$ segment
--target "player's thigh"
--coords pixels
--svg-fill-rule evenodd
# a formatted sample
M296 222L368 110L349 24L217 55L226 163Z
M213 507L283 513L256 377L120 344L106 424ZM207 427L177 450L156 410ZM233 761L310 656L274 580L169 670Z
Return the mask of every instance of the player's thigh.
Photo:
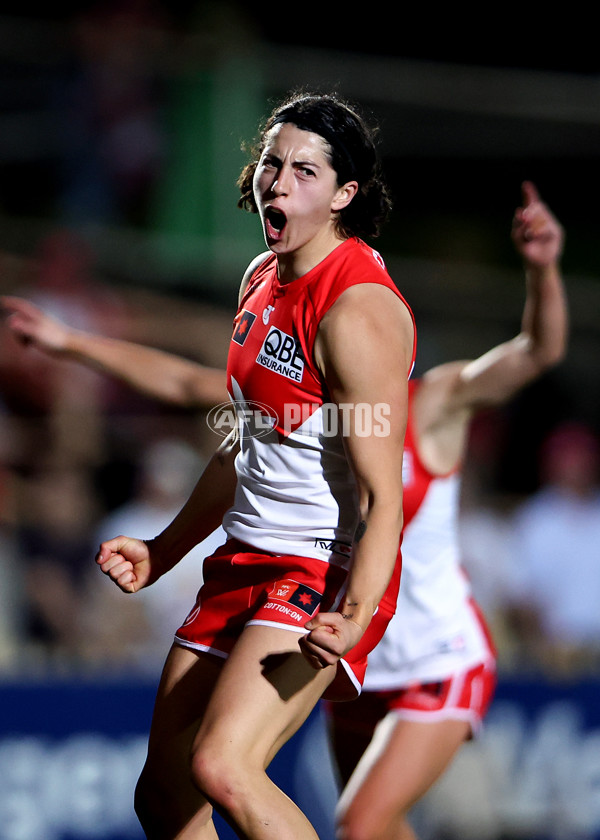
M216 837L211 825L212 807L192 782L190 771L190 754L193 741L214 685L223 663L210 654L199 654L174 644L165 663L156 698L146 761L138 782L135 795L136 811L146 831L151 827L157 836L173 836L186 825L203 834L197 836Z
M378 722L384 717L388 710L385 703L373 692L363 692L357 699L347 702L334 702L326 701L324 705L327 732L340 782L342 786L346 784L371 741Z
M159 762L169 761L173 772L179 763L183 772L188 774L190 749L225 661L209 653L196 652L178 645L173 645L166 660L156 697L149 740L149 760L156 758Z
M418 722L397 718L391 713L386 723L390 728L389 743L382 756L384 763L383 772L392 771L393 767L402 766L402 771L398 779L400 791L407 808L423 796L446 769L460 748L470 735L471 729L467 721L451 718L434 722Z
M444 771L471 731L468 722L453 719L424 723L400 718L391 711L378 725L371 743L364 754L340 799L339 808L340 814L352 808L359 811L366 806L380 811L390 819L396 814L405 812L424 795Z
M313 669L302 654L298 645L299 633L269 626L251 625L244 630L224 666L216 684L199 731L196 743L197 748L208 743L221 745L221 750L227 750L240 761L247 760L265 769L278 750L297 730L306 719L335 674L335 665L318 671Z

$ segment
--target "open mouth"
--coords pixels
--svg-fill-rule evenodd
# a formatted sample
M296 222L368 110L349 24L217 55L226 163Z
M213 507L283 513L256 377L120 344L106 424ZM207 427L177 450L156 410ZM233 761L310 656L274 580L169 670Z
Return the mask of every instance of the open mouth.
M266 208L264 216L265 218L265 227L267 235L271 238L276 239L280 237L286 225L287 219L284 213L277 208L270 206Z

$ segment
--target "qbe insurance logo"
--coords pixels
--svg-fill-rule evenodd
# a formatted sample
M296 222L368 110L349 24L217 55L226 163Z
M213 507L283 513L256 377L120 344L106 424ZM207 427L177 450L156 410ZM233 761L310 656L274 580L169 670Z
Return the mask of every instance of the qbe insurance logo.
M265 436L277 425L278 419L276 413L267 405L252 401L232 401L222 403L212 408L209 412L206 419L209 428L221 437L225 438L235 429L237 429L244 438L250 436L258 438Z
M301 346L297 338L286 333L276 327L272 327L266 337L256 359L258 364L278 374L301 384L303 377L305 362Z

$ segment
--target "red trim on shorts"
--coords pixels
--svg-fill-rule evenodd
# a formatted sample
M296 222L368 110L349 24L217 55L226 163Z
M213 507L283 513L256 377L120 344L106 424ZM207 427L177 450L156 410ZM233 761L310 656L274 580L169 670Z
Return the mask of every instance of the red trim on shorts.
M481 663L465 671L458 672L443 680L424 683L416 683L392 690L366 691L350 705L326 704L327 713L336 721L336 727L343 727L350 734L354 728L359 733L373 731L377 723L391 712L404 719L430 723L451 719L465 720L470 723L472 734L477 734L492 701L497 683L495 664L491 661Z

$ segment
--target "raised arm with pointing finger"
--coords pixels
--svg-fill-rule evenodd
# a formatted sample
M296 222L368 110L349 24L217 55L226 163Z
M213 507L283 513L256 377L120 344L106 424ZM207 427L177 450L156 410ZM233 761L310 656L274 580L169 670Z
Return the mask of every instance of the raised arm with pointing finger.
M568 336L568 312L560 265L564 242L564 233L561 225L540 198L534 185L527 181L522 187L523 202L514 215L511 235L516 249L522 259L525 272L526 293L520 332L512 339L498 345L474 360L452 361L432 368L422 376L418 397L413 407L419 423L422 446L430 465L440 472L455 468L463 455L468 426L474 412L480 408L505 403L521 389L562 360L565 354Z

